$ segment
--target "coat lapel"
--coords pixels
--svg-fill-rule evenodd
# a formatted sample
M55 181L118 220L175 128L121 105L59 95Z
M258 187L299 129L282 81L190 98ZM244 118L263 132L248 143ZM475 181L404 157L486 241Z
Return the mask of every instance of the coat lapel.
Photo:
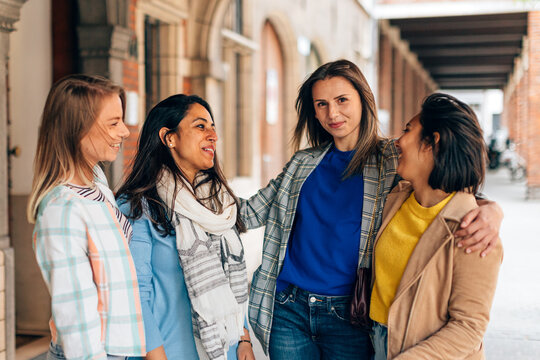
M477 206L473 195L458 192L440 212L426 230L419 240L410 257L395 295L394 301L396 301L409 287L415 283L428 264L438 251L449 241L453 241L454 237L453 233L456 229L463 216L470 210Z

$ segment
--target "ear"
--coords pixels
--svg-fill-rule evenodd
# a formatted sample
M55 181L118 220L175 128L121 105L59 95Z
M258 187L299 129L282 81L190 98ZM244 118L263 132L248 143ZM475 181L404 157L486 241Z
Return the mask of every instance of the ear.
M434 132L433 135L433 141L434 145L433 146L426 143L424 143L425 147L425 150L431 151L436 152L434 151L438 148L438 144L440 140L440 135L438 132Z
M438 132L434 132L433 135L435 145L439 145L438 144L440 140L440 134Z
M170 136L173 134L166 134L171 130L165 127L162 127L159 131L159 136L161 140L162 143L168 148L174 148L175 145L173 136Z

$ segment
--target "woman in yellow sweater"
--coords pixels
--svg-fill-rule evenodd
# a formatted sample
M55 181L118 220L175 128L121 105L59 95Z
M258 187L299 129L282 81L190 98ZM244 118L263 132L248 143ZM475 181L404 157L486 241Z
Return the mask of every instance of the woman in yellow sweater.
M484 359L482 339L486 329L502 256L502 247L499 240L493 253L486 257L467 253L457 248L454 233L464 215L477 206L474 195L484 180L486 151L480 127L473 111L464 103L447 94L433 94L424 101L421 112L410 121L396 144L400 154L397 172L404 179L387 197L382 224L375 243L373 260L374 276L370 316L374 320L373 341L376 353L375 359Z

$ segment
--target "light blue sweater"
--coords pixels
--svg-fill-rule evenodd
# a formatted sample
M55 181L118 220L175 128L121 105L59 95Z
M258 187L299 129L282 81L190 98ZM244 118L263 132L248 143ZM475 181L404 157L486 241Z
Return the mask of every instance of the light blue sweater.
M139 219L132 221L133 237L130 243L130 248L135 265L139 284L142 310L146 336L146 346L149 352L163 344L168 360L187 360L198 359L193 333L191 315L191 307L183 272L179 260L176 244L176 235L163 236L156 231L148 217L143 214ZM230 346L227 359L236 359L236 346ZM120 210L126 215L129 210L129 205L119 200Z

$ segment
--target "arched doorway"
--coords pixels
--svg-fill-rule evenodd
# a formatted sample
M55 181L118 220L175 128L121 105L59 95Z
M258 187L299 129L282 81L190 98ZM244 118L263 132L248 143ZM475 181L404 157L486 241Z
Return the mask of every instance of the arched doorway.
M261 184L264 185L279 173L283 166L284 162L285 148L286 140L284 134L283 96L284 90L284 58L281 44L273 25L268 21L266 21L263 28L261 40L261 58L262 64L261 85L261 107L262 113L260 118L261 124Z

